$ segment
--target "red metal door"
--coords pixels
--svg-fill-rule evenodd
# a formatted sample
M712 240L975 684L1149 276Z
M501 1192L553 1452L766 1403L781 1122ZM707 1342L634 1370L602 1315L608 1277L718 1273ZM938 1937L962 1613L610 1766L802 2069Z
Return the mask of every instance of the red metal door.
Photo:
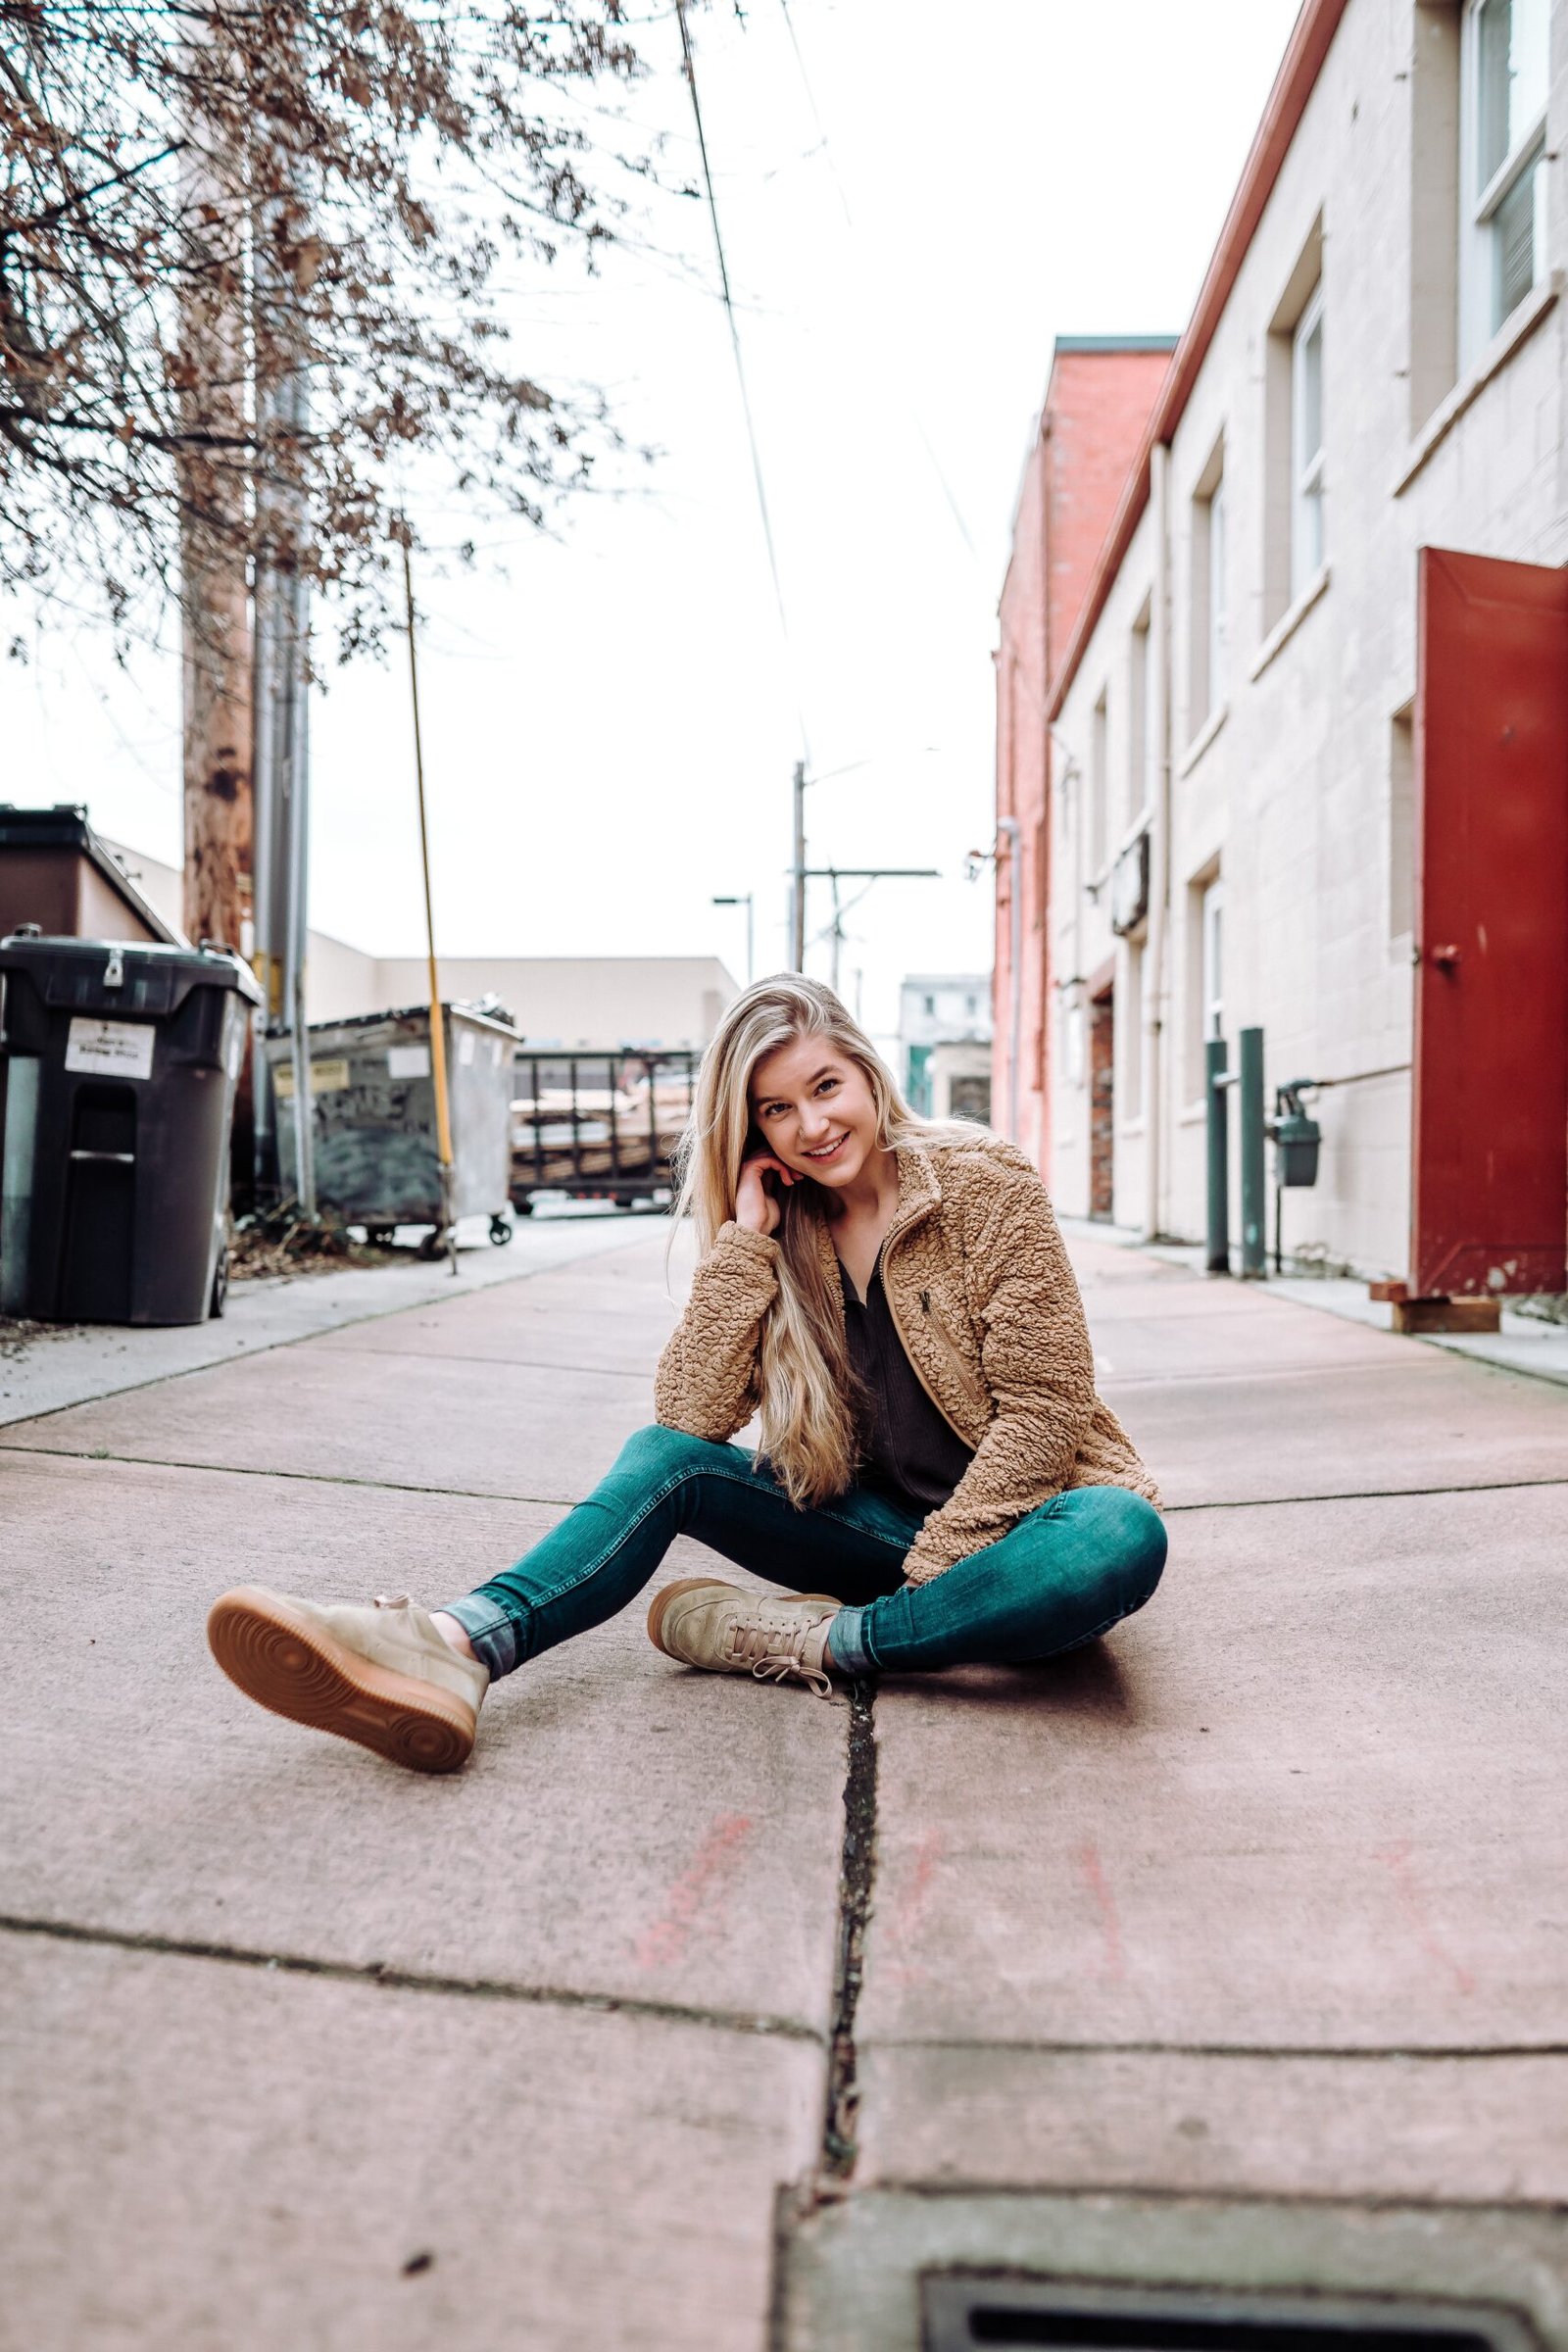
M1420 1296L1563 1291L1568 1278L1568 571L1426 548L1420 552L1415 816L1415 942L1411 1288Z

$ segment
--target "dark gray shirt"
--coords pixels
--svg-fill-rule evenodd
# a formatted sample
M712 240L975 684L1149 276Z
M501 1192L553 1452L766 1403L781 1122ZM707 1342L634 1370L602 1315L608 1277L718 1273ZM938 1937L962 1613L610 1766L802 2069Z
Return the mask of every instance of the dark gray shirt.
M918 1520L949 1499L974 1456L929 1397L903 1347L886 1297L878 1265L871 1277L865 1301L859 1301L848 1272L840 1266L851 1363L869 1400L870 1422L861 1478Z

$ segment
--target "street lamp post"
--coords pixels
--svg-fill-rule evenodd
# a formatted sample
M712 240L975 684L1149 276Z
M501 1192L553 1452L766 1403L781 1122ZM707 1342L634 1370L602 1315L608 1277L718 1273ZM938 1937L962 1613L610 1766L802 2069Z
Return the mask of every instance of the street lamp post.
M746 967L748 988L752 985L754 978L754 895L749 892L745 894L714 896L711 903L716 906L744 906L746 909Z

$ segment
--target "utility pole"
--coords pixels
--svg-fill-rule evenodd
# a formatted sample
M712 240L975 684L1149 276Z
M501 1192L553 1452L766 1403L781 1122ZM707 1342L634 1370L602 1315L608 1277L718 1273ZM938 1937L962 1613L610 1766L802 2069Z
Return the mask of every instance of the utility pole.
M218 17L197 15L187 48L192 112L181 159L181 203L188 242L180 294L180 348L187 383L180 399L185 439L177 464L181 513L181 566L184 861L183 922L192 941L219 940L247 957L253 949L253 682L246 555L245 371L243 304L244 221L241 170L199 93L230 70ZM252 1072L247 1062L238 1073L230 1163L236 1195L248 1203L254 1177Z
M792 969L804 973L806 943L806 850L805 817L806 767L804 760L796 762L793 779Z
M255 253L257 379L257 418L264 449L257 498L259 532L255 612L255 967L265 996L255 1056L256 1154L258 1193L291 1194L307 1218L316 1215L313 1120L306 1004L309 760L307 693L309 590L304 564L307 510L297 474L298 454L308 425L307 385L297 302L275 260L276 231L285 220L284 201L272 198L260 212ZM286 1033L291 1039L294 1150L290 1168L279 1165L275 1098L262 1038Z

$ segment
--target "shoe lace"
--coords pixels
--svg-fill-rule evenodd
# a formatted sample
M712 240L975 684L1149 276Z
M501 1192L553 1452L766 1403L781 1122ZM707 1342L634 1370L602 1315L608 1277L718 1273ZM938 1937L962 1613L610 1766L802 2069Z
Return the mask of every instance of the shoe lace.
M748 1662L753 1679L780 1682L794 1678L804 1683L820 1699L832 1701L831 1680L824 1669L808 1664L804 1652L808 1639L832 1616L829 1610L808 1619L796 1614L772 1616L762 1612L751 1622L736 1625L733 1640L733 1654L738 1662Z

